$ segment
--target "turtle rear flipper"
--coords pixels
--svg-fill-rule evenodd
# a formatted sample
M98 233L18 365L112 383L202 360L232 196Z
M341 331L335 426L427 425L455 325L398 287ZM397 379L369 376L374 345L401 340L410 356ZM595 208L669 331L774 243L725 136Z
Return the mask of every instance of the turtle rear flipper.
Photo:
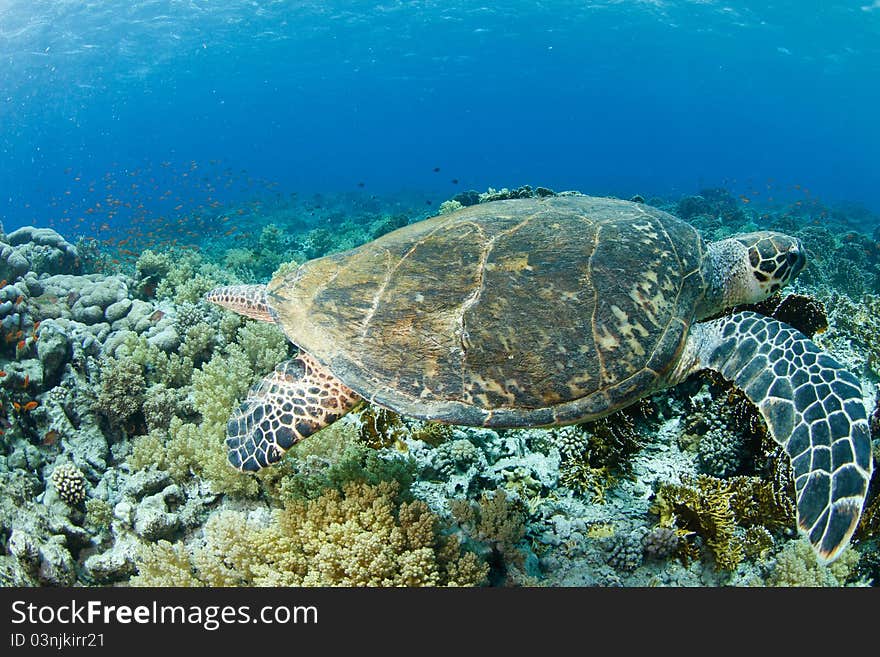
M275 321L266 299L267 290L265 285L232 285L215 288L205 295L205 300L223 307L250 318L262 321L271 322Z
M794 475L798 526L813 546L821 562L826 563L835 559L847 544L858 523L872 471L871 439L866 412L858 380L804 335L788 325L751 312L745 312L695 325L692 329L689 347L696 352L697 360L693 369L709 368L717 371L742 390L759 409L773 436L790 457Z
M307 354L301 353L296 357L281 364L250 391L246 399L232 415L227 424L227 437L228 461L235 468L245 471L256 471L278 461L291 446L333 422L349 411L360 401L360 397L340 382L325 368Z

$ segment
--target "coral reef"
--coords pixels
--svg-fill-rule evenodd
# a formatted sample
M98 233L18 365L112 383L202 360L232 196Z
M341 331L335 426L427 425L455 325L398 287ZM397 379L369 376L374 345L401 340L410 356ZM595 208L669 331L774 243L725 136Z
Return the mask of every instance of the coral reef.
M690 396L685 403L689 411L679 442L682 448L696 453L698 468L701 472L718 477L727 477L737 474L747 474L755 471L757 462L762 461L765 456L764 446L772 443L765 422L754 405L746 398L745 394L711 372L700 374L698 380L706 381L697 393Z
M737 312L749 310L771 317L794 327L809 337L824 331L828 328L828 318L824 305L820 300L801 294L788 294L784 296L778 293L759 303L735 307L731 312Z
M831 328L826 339L832 341L836 335L842 335L853 344L858 346L860 352L864 354L864 364L875 376L880 377L880 295L872 294L865 294L857 303L845 295L837 294L832 294L829 303L832 309L831 318Z
M722 188L709 188L701 190L697 195L683 197L678 203L676 210L676 214L683 219L690 221L698 220L701 215L728 225L741 223L744 218L743 212L736 200L728 191Z
M130 359L120 360L110 358L104 361L100 375L101 384L94 407L105 416L111 424L128 430L133 433L138 431L133 422L134 415L140 414L143 406L146 384L141 365Z
M657 526L646 532L642 538L641 542L645 558L650 559L665 559L674 554L678 551L679 543L679 537L677 532L673 528L669 527Z
M298 261L351 247L425 216L429 209L379 205L315 197L296 211L249 215L249 231L194 249L147 249L118 265L106 243L82 237L72 245L52 230L27 228L0 237L0 402L0 584L25 586L210 584L680 586L748 585L799 586L877 584L880 579L880 477L875 470L862 520L849 549L830 567L821 566L794 530L791 473L759 414L741 393L711 375L701 375L599 422L551 429L490 430L413 420L368 403L292 448L281 464L253 476L229 468L223 443L227 417L253 384L296 349L272 323L250 321L202 302L202 293L216 284L265 281L274 274L294 272ZM803 209L762 214L717 190L704 190L698 198L680 199L680 208L709 239L765 227L796 233L806 245L810 261L791 294L769 299L755 309L801 329L861 376L866 401L876 405L880 335L880 254L876 238L844 227L849 215L830 212L816 225ZM441 212L495 199L553 195L552 190L526 187L462 193L441 206ZM880 438L880 403L872 415L873 440ZM675 211L675 202L650 197L650 204Z
M180 585L359 586L471 586L483 583L487 570L474 553L462 550L455 536L441 533L439 519L420 501L405 502L400 499L398 486L391 481L373 485L351 482L341 490L329 489L313 500L293 501L267 518L259 519L232 511L215 514L205 524L203 544L191 547L161 542L145 550L138 561L138 574L130 580L133 585L156 586Z

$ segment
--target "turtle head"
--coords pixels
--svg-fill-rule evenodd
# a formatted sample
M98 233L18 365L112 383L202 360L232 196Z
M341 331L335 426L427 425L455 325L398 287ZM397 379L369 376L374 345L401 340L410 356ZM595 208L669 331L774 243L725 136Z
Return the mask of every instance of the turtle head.
M708 248L709 282L701 316L706 317L736 305L760 302L779 290L793 280L803 268L806 263L805 249L799 239L781 233L769 231L758 231L711 243Z

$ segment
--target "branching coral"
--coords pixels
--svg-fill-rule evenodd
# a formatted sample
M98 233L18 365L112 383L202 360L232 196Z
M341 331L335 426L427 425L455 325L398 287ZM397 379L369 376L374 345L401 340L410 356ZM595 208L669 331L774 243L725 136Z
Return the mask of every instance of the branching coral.
M290 502L285 508L275 512L268 523L260 523L238 512L228 511L213 516L205 526L205 544L188 552L181 544L173 545L163 542L144 551L139 564L139 574L130 580L133 585L163 585L348 586L464 586L481 584L488 570L472 552L462 551L455 535L443 535L438 518L420 501L405 502L400 499L399 488L393 481L376 484L348 483L343 490L329 489L314 500Z
M769 439L766 424L755 407L742 392L713 373L707 373L702 376L709 382L697 393L687 400L689 411L679 443L682 448L696 452L700 472L720 477L749 473L754 470L755 455L761 453L759 447Z
M175 481L183 482L196 475L210 482L213 490L231 495L254 496L259 490L258 480L231 468L226 461L222 427L205 423L199 425L183 422L180 418L172 417L167 432L157 429L135 440L128 462L132 470L140 470L153 466L170 474Z
M409 496L409 489L415 478L416 464L412 458L402 455L391 458L380 457L374 450L358 442L351 442L332 461L325 458L301 458L302 450L295 450L299 452L297 460L289 465L293 473L281 480L279 486L281 499L289 501L315 499L328 489L342 490L347 484L354 482L376 485L384 481L394 481L398 487L401 496L405 498ZM327 429L309 438L310 441L320 441L322 435L331 429ZM357 430L350 424L353 434Z
M631 533L617 534L607 540L609 543L609 553L607 559L608 564L617 570L622 571L632 571L639 567L643 561L643 548L640 534L635 532Z
M502 488L492 492L484 492L478 502L472 502L462 498L450 500L449 505L452 516L471 540L482 546L483 551L499 577L503 577L507 573L509 564L521 568L524 562L524 554L520 548L520 543L525 538L527 516L522 503L516 499L509 498Z
M176 254L172 263L161 277L155 289L155 296L159 298L168 298L177 303L198 303L206 292L220 284L231 282L229 273L220 269L215 265L205 263L199 254L189 251Z
M777 587L837 587L845 585L859 561L859 553L851 548L845 550L835 562L827 566L818 563L813 549L804 539L788 543L776 556L775 563L765 580L766 585Z
M172 474L176 480L182 481L195 474L211 482L215 491L241 495L255 495L259 489L258 480L235 470L228 465L223 442L226 422L234 407L244 396L253 378L253 374L246 356L237 345L229 345L224 353L215 353L214 357L199 370L194 371L191 397L195 410L203 417L200 424L187 423L177 417L170 418L167 432L155 429L135 442L129 463L133 469L142 469L153 465ZM159 427L162 422L155 421Z
M187 329L184 340L180 348L180 356L189 359L196 367L208 359L217 343L217 335L215 329L205 322L198 322Z
M167 276L173 265L173 261L171 255L167 253L157 253L149 249L142 252L135 265L136 277L138 282L137 289L146 298L154 298L159 283Z
M753 527L763 527L769 531L794 526L794 508L789 499L780 500L772 484L755 477L736 477L726 480L700 474L694 481L687 481L682 484L662 484L657 493L651 510L660 517L660 526L679 529L685 537L702 536L721 569L733 570L744 557L747 551L756 551L752 543L761 541L761 535L754 532L747 534L746 529Z
M204 421L215 427L225 427L226 422L233 409L244 397L253 382L254 374L249 358L240 346L234 344L228 346L224 353L215 353L211 360L193 373L192 384L192 398L196 409L202 416Z
M268 374L280 362L287 359L291 346L283 332L277 325L263 322L248 321L237 332L236 341L243 351L249 362L252 370L258 374Z
M178 393L162 384L156 384L147 388L143 404L143 412L148 430L159 429L167 429L172 418L178 412L179 398Z
M141 365L130 359L123 359L107 358L101 367L100 386L95 404L95 408L103 414L112 425L129 430L134 429L131 421L142 409L146 384Z
M618 476L626 476L630 470L630 458L642 447L635 425L635 419L642 411L638 408L630 408L596 421L555 430L552 436L560 451L561 461L560 481L565 485L580 492L589 494L600 503L604 500L604 493L614 482Z
M154 384L162 384L171 388L177 388L187 385L190 381L193 369L193 364L192 360L175 353L166 353L157 347L149 343L145 337L130 333L118 344L113 352L114 358L128 360L139 365L144 373L147 383Z

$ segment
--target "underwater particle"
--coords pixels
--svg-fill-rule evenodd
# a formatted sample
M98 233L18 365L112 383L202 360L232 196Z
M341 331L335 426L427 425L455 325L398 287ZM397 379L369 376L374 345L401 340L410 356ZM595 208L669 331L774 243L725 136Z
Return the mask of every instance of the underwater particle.
M82 502L86 497L86 479L83 473L75 466L68 462L57 465L51 474L51 480L59 496L64 502L70 506L75 506Z

